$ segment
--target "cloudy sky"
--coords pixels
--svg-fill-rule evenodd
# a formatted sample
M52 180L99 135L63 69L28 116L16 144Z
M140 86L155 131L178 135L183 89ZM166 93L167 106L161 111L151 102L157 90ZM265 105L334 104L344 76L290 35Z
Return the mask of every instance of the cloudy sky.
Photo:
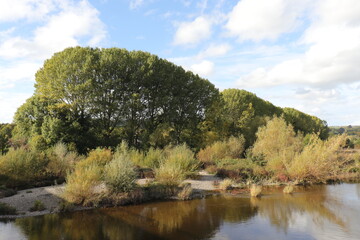
M169 60L208 79L221 90L228 88L238 88L248 90L280 107L293 107L326 120L329 125L337 125L360 124L360 0L148 0L0 0L0 122L11 122L15 111L33 92L36 72L42 65L44 60L51 57L53 53L70 46L116 47L151 52Z

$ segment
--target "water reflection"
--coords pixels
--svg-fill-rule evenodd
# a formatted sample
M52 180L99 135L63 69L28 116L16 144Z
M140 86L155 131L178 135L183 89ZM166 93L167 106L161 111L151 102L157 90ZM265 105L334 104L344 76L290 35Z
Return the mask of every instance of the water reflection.
M314 186L310 188L299 188L296 190L302 192L307 191L306 194L275 194L270 196L266 196L262 198L251 198L251 204L254 206L259 208L259 214L269 220L271 224L277 227L277 229L287 232L288 228L294 224L299 215L305 214L311 217L313 222L320 227L324 224L324 220L326 220L337 225L342 228L346 228L345 222L340 215L336 215L332 208L342 208L340 202L334 201L326 194L326 188L322 186Z
M270 188L262 198L250 198L242 196L228 196L182 202L159 202L140 205L80 212L68 214L56 214L37 217L18 219L9 223L0 223L0 232L7 231L10 240L21 233L28 239L34 240L41 239L109 239L113 240L132 239L218 239L222 238L233 239L316 239L360 239L360 233L357 226L360 221L360 185L345 184L336 186L317 186L305 189L297 189L297 193L290 195L283 195L280 188Z

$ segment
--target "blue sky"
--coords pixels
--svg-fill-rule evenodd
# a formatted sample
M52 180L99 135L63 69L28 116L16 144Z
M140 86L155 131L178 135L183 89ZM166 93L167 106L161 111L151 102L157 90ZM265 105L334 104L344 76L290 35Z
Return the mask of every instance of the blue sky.
M36 72L52 54L71 46L114 47L147 51L169 60L208 79L221 90L228 88L238 88L248 90L281 107L293 107L326 120L331 125L360 124L360 67L360 0L196 0L51 0L0 0L0 122L11 122L15 111L33 92Z

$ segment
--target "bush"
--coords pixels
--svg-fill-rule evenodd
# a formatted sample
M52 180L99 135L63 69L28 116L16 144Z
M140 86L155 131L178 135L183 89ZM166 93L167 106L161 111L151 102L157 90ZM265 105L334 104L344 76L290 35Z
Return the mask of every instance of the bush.
M144 158L144 162L143 163L145 167L154 168L152 169L157 168L160 166L160 162L162 161L163 155L163 151L159 149L151 148L150 148L148 152L146 154Z
M252 150L252 154L259 157L263 156L266 163L266 168L270 171L279 173L280 172L286 172L289 165L296 155L300 153L303 147L303 138L295 133L292 126L287 124L283 118L275 117L267 122L266 126L259 128L257 134L257 139L254 145Z
M84 167L94 165L100 166L104 166L111 161L113 156L111 150L107 149L97 148L97 149L90 151L86 159L83 160L78 163L78 167Z
M82 159L82 157L77 154L77 153L73 151L69 151L67 146L63 143L59 142L53 147L49 150L48 149L48 154L49 162L47 168L47 169L53 176L60 177L65 177L67 172L72 171L74 168L76 163Z
M164 156L161 162L159 167L155 169L155 177L157 181L163 184L168 185L176 185L185 179L186 175L192 173L197 169L198 165L198 161L194 157L194 153L184 144L176 146L169 146L165 148L164 152Z
M47 178L46 172L46 168L48 161L44 154L33 151L26 150L25 148L20 148L16 149L11 149L6 155L0 156L0 175L4 175L7 180L6 185L15 187L13 186L32 184L33 182Z
M101 182L102 176L103 167L99 166L100 165L92 164L87 166L83 163L80 165L78 164L75 169L75 171L67 176L67 183L64 194L64 199L71 203L87 205L94 202L98 201L98 194L95 189Z
M260 180L267 177L267 173L264 168L251 161L250 159L222 159L224 160L220 160L216 161L216 165L218 169L217 174L218 176L223 178L240 179L244 180L250 178L254 180Z
M218 160L220 160L226 158L240 158L244 152L245 140L243 136L239 136L241 137L231 137L228 139L224 141L218 141L209 146L208 146L204 149L200 150L200 151L197 156L200 161L206 163L213 163Z
M122 154L123 155L116 154L113 160L105 166L104 174L104 178L105 182L113 192L128 192L134 189L136 177L136 173L134 170L134 166L130 159L128 155Z
M185 144L181 144L183 145L173 146L169 146L165 148L164 153L164 159L161 161L168 164L172 164L178 166L183 172L188 173L194 172L198 167L199 166L199 162L194 158L194 154L192 150Z
M288 194L290 194L294 192L294 187L292 185L288 185L284 187L283 192L283 193Z
M8 205L4 203L1 203L0 201L0 215L16 215L17 213L16 209L15 208Z
M120 156L120 155L125 156L131 160L135 165L143 167L145 166L144 163L144 156L143 152L140 151L132 148L129 148L127 143L124 141L122 141L120 145L116 148L115 154L116 156L116 154Z
M261 195L262 190L262 186L254 184L252 184L250 188L250 193L251 197L257 197Z
M234 183L233 180L232 180L228 178L224 179L224 180L220 182L219 187L222 190L228 190L232 189Z
M186 178L186 174L178 165L166 162L165 161L162 165L161 163L159 168L155 169L155 179L160 183L166 185L177 185Z
M185 184L177 195L178 199L183 200L190 200L193 193L193 190L190 183L186 184Z
M293 161L289 167L288 172L290 178L300 181L318 182L325 181L333 177L336 177L342 170L346 161L346 158L340 154L340 152L345 143L346 139L346 135L340 135L332 137L325 141L323 141L314 134L308 145L306 145L303 151L295 157Z
M44 205L40 200L36 200L33 205L33 206L28 210L32 212L37 211L42 211L46 209Z

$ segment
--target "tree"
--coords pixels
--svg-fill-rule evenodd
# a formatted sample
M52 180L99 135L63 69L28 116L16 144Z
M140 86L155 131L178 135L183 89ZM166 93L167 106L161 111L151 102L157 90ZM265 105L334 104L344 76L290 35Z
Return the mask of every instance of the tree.
M10 146L9 141L12 136L12 131L15 125L13 124L0 124L0 153L1 155L6 154Z
M219 92L210 82L167 61L149 53L115 48L105 49L75 47L66 49L45 61L44 65L36 74L36 88L34 96L19 110L15 119L19 126L19 132L24 132L28 136L32 134L42 135L50 146L58 141L75 143L80 152L85 152L89 149L99 146L114 147L122 140L126 140L130 145L139 148L145 148L162 146L164 142L159 135L168 134L167 144L172 143L176 144L184 142L197 149L202 135L201 122L206 120L207 110L213 102L219 100Z

